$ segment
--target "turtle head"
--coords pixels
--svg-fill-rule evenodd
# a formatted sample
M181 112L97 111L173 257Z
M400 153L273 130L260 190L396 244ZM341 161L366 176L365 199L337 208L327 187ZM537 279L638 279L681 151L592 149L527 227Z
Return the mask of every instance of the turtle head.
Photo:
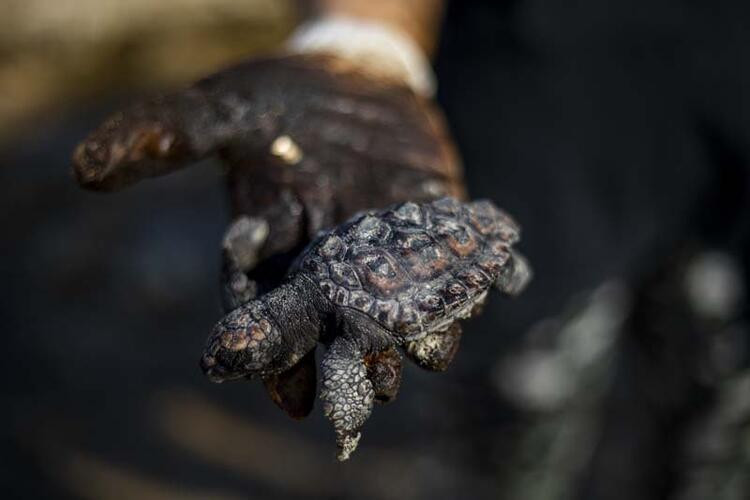
M260 301L252 301L230 312L215 326L209 338L200 363L204 372L212 381L217 382L251 376L270 371L277 362L277 358L283 354L281 333L265 304Z

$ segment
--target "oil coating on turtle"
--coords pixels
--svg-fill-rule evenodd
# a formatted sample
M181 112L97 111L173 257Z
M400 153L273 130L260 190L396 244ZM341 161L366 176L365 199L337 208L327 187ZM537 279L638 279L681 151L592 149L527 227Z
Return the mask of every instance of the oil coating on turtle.
M447 367L456 352L461 333L458 321L469 317L484 302L491 286L511 296L520 292L531 276L526 261L511 248L519 240L519 228L513 220L489 201L462 203L448 197L424 204L408 202L381 211L365 213L319 236L302 254L283 285L229 313L213 330L201 361L205 373L214 381L273 373L287 369L313 350L319 341L329 347L322 361L322 392L324 412L334 425L341 460L347 459L359 441L361 427L370 414L374 401L388 401L399 388L401 365L397 347L402 347L409 358L424 368L441 371Z

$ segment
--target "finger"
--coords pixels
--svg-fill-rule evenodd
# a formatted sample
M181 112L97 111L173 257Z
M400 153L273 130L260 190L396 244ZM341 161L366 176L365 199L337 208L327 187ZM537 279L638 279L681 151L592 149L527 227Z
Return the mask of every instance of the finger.
M108 118L76 148L73 157L73 173L82 186L94 190L118 190L142 179L166 174L183 167L220 149L236 136L246 133L255 121L254 107L249 96L241 97L230 91L234 85L235 73L224 71L181 91L139 103L124 111L116 113Z
M317 390L317 371L315 361L315 350L313 349L295 365L285 372L264 377L263 382L272 400L291 417L295 419L302 419L309 415L313 408Z
M375 401L377 403L387 403L393 401L396 397L400 387L402 375L402 362L401 357L397 349L391 347L385 350L376 351L366 356L364 361L367 371L367 376L373 386Z

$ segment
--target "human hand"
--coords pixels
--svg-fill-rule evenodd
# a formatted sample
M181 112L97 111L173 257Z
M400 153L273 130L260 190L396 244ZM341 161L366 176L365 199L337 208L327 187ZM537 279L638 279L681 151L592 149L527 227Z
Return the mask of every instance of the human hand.
M424 201L447 195L463 197L460 165L439 112L431 102L397 79L369 70L342 57L304 53L253 60L214 74L185 89L142 102L110 117L76 149L73 160L75 177L85 188L109 191L123 188L148 177L166 174L208 156L219 155L228 167L227 180L234 218L223 241L223 298L227 311L280 283L293 259L318 231L338 223L359 211L407 200ZM266 378L265 383L273 399L293 417L301 417L310 412L315 395L315 368L312 354L281 375Z

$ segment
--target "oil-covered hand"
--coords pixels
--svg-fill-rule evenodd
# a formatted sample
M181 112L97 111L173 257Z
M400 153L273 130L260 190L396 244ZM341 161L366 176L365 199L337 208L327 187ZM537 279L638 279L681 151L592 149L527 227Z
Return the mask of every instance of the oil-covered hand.
M464 197L460 166L441 116L430 101L416 94L409 86L333 56L308 54L284 56L246 62L208 77L183 90L142 102L110 117L76 149L73 159L75 177L83 187L96 190L117 190L148 177L166 174L207 156L218 155L225 162L234 218L223 241L223 296L225 308L229 310L280 284L294 258L320 230L337 224L359 211L409 200L420 202L445 196ZM287 372L264 379L273 399L292 416L301 417L309 413L315 394L314 355L307 355Z

